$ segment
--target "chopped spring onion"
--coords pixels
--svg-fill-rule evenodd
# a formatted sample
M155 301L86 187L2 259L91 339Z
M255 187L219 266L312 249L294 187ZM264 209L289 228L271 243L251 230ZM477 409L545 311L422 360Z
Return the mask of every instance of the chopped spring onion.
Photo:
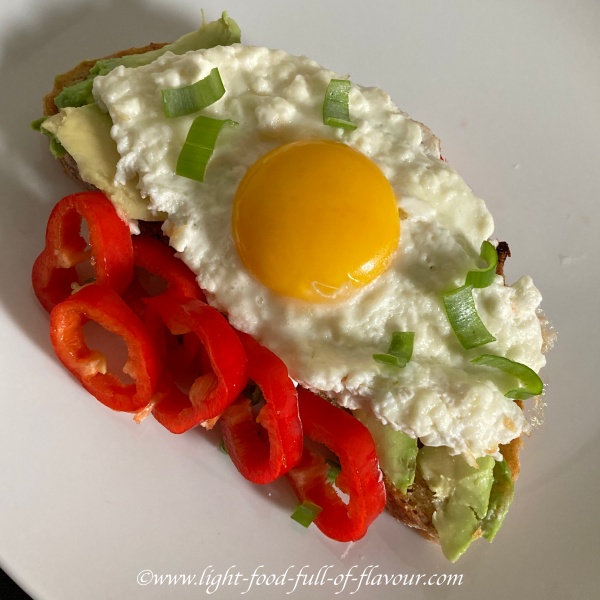
M208 163L213 153L216 141L223 125L237 125L237 122L227 119L221 120L201 115L195 118L189 131L185 142L179 155L175 174L202 182L205 174Z
M498 254L496 248L489 241L484 241L481 247L480 256L488 265L488 267L481 269L477 269L467 272L465 285L471 285L475 288L484 288L489 286L493 281L496 273L496 269L498 262Z
M478 365L482 365L496 368L516 378L520 384L518 388L509 391L504 395L509 398L522 400L542 394L543 388L543 383L541 379L530 367L503 357L489 354L484 354L475 358L471 362Z
M396 367L403 368L408 363L412 356L414 343L415 332L393 332L389 349L386 354L374 354L373 357L376 361Z
M488 331L478 315L472 293L473 289L473 285L465 285L443 295L443 301L450 324L462 346L466 349L470 349L495 341L496 338Z
M307 527L311 524L321 511L321 507L309 501L304 501L303 503L298 505L293 513L292 512L291 518L301 524L302 526Z
M351 82L347 80L342 80L332 79L329 84L326 91L323 106L323 123L328 126L342 128L351 130L356 129L356 125L351 122L349 114L349 91L351 86Z
M341 470L340 465L332 461L327 460L328 468L329 466L327 473L327 477L331 484L334 484Z
M218 69L214 68L206 77L187 87L167 89L162 90L162 98L165 115L169 118L177 117L193 113L203 109L217 101L224 95L225 91Z

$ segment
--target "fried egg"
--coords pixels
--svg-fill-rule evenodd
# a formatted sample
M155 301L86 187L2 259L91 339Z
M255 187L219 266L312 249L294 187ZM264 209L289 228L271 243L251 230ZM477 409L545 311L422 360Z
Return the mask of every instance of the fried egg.
M254 336L284 360L294 380L348 408L369 407L381 421L420 439L425 445L444 446L471 459L487 455L500 459L499 446L531 429L521 409L503 395L512 384L502 372L470 364L483 349L465 350L455 337L442 303L442 293L463 285L467 271L479 267L480 244L493 234L493 220L484 203L440 156L437 140L428 129L402 112L383 89L350 84L349 107L354 130L326 126L321 113L328 82L341 76L308 59L277 50L237 44L178 55L168 53L149 65L132 69L120 67L94 81L94 95L99 105L110 114L119 155L116 183L122 185L135 178L152 211L168 214L163 228L180 257L193 269L211 304L226 314L233 326ZM527 276L507 287L499 275L491 286L473 292L479 315L496 339L483 352L501 355L539 370L543 365L541 326L536 312L542 297ZM223 127L202 183L175 174L178 157L195 114L166 119L161 98L162 89L187 86L207 76L216 66L226 89L223 97L202 111L203 115L236 121L237 127ZM394 331L415 332L413 357L404 368L392 368L375 361L372 354L386 352Z

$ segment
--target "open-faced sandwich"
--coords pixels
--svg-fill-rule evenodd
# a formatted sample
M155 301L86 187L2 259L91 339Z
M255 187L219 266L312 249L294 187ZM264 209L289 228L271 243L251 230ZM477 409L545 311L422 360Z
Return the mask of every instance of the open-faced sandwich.
M260 484L285 474L316 525L336 540L358 540L384 506L397 518L440 544L447 559L456 560L476 537L494 538L512 500L522 437L533 429L523 405L542 395L543 386L538 374L545 362L545 325L539 309L541 296L528 275L507 286L503 269L509 246L491 239L494 223L485 205L441 156L438 140L427 128L401 112L384 90L360 86L306 58L240 43L239 28L226 14L174 43L128 50L98 61L87 61L57 78L36 127L50 137L53 152L86 189L100 190L63 199L51 215L45 247L33 270L35 292L51 314L52 341L61 360L97 398L112 408L134 412L138 421L150 413L175 434L199 425L223 427L224 444L240 472ZM106 358L88 348L79 330L89 318L127 339L130 355L125 371L134 379L127 385L106 372ZM88 223L95 273L92 284L71 286L78 278L74 265L89 257L78 231L82 216ZM167 281L167 289L152 297L133 276L134 265Z

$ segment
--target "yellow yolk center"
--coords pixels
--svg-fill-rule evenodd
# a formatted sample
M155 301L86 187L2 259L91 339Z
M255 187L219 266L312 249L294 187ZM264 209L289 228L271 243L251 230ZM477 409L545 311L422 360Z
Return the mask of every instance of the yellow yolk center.
M366 156L344 144L325 140L304 140L279 147L263 156L251 166L240 184L234 201L232 221L233 235L240 257L249 271L266 286L280 294L312 302L319 302L344 297L373 280L386 269L399 243L400 224L395 195L388 181L379 168Z

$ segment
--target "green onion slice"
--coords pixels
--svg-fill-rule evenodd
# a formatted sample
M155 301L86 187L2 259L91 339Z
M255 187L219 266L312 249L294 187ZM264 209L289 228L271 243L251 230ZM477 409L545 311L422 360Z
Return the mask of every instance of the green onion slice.
M485 261L488 265L488 267L483 269L476 269L468 272L466 278L465 285L471 285L475 288L484 288L490 286L494 279L498 262L498 254L496 248L488 241L484 241L481 246L480 255L481 259Z
M304 501L303 503L298 505L293 513L292 512L291 518L301 524L302 526L307 527L311 524L321 511L321 507L309 501Z
M522 400L530 398L541 394L543 390L543 383L539 375L529 367L525 365L500 356L488 354L484 354L475 358L471 362L478 365L482 365L497 368L514 377L518 380L520 385L515 389L508 391L505 396L512 399Z
M169 118L177 117L193 113L203 109L220 99L225 94L225 89L218 70L219 69L215 68L206 77L189 86L180 88L166 89L162 90L162 98L165 115Z
M328 468L327 477L331 484L334 484L341 470L341 466L333 461L327 459Z
M373 357L376 361L399 368L404 368L411 358L413 351L415 332L393 332L389 349L386 354L374 354Z
M356 125L351 122L349 114L349 91L351 86L351 82L347 80L342 80L332 79L329 84L326 91L323 106L323 123L328 126L342 128L350 130L356 129Z
M494 341L496 339L487 329L478 315L472 293L473 289L473 285L465 285L443 295L443 301L450 324L462 346L466 349L475 348Z
M208 163L213 153L218 135L224 125L237 125L237 122L227 119L221 120L201 115L194 119L178 158L175 174L202 182L205 174Z
M229 453L226 446L225 441L223 438L222 440L219 447L222 452L228 455L229 455Z

